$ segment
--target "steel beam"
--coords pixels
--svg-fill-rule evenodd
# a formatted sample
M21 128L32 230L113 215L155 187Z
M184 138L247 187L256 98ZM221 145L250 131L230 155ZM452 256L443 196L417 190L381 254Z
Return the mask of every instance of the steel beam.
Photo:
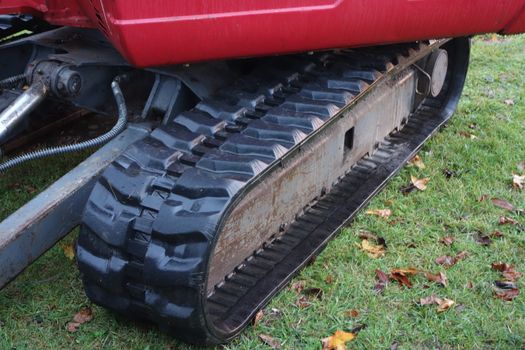
M83 210L96 179L105 168L132 143L146 136L150 131L149 125L135 124L130 126L123 132L53 184L2 222L0 224L0 289L2 288L34 261L54 245L80 223Z

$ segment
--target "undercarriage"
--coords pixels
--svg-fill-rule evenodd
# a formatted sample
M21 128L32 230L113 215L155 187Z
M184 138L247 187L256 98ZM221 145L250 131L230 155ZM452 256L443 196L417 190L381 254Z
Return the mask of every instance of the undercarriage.
M161 329L189 342L203 344L222 344L237 335L275 294L322 249L452 115L458 103L467 71L470 45L467 38L438 40L347 50L336 50L274 57L236 60L139 70L132 67L96 32L63 28L7 43L0 50L3 62L9 62L7 71L23 78L3 90L0 120L9 121L0 142L8 142L25 130L23 124L32 120L32 111L43 103L64 103L119 118L108 137L85 146L97 146L109 141L101 158L96 154L85 162L99 162L96 171L82 173L86 166L75 169L75 181L66 178L68 191L59 197L44 193L0 225L0 263L9 272L0 278L0 287L17 275L29 262L16 254L36 232L42 239L31 255L34 260L76 225L82 225L77 247L77 260L87 295L95 302L123 314L157 323ZM10 159L0 165L3 171L28 160L84 148L77 145L70 150L56 149ZM58 234L50 225L71 213ZM22 106L27 113L9 112Z

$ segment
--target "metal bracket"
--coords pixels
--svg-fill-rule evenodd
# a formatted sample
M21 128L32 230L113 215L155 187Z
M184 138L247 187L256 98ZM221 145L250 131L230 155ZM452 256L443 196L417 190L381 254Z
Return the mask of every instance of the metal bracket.
M48 188L36 197L0 223L0 265L2 269L0 276L0 289L15 277L40 256L54 245L80 223L84 207L97 178L104 169L125 150L128 145L148 135L151 130L149 124L132 124L126 130Z

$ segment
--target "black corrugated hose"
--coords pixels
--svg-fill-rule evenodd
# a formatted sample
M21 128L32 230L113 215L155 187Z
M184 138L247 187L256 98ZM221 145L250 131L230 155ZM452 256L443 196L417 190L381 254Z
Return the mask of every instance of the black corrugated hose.
M118 135L125 129L127 122L127 109L124 97L119 84L120 80L118 76L112 83L111 86L118 110L118 120L112 129L106 133L93 139L74 144L55 147L38 150L17 156L0 164L0 173L4 172L23 163L34 160L56 155L80 151L102 145L106 143Z

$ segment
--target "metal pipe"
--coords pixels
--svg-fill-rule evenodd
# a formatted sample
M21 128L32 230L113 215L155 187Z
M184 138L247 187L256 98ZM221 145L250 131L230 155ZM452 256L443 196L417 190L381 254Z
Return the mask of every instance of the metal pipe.
M5 110L0 113L0 143L6 142L14 128L40 104L46 97L49 91L48 87L41 81L32 85L12 102Z
M109 141L125 130L127 123L127 113L128 113L125 100L118 82L122 79L118 77L112 82L111 86L118 110L118 120L112 129L106 133L95 138L75 144L54 147L38 150L17 156L2 163L0 163L0 173L2 173L25 162L46 157L79 151L90 148L102 145Z

